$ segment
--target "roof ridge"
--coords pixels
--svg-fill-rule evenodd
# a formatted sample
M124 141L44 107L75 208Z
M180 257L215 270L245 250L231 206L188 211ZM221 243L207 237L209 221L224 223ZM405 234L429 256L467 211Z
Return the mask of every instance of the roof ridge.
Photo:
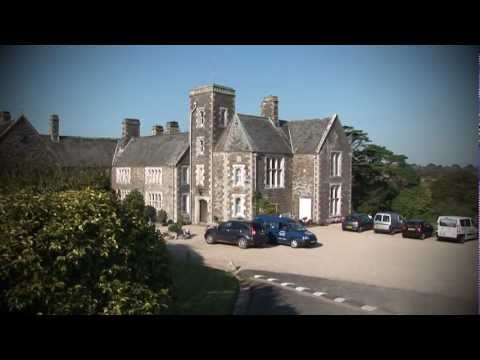
M83 136L65 135L61 135L58 137L63 138L84 139L91 140L112 140L116 141L120 140L119 138L107 137L87 137ZM48 134L38 134L41 136L46 137L50 137L50 135Z

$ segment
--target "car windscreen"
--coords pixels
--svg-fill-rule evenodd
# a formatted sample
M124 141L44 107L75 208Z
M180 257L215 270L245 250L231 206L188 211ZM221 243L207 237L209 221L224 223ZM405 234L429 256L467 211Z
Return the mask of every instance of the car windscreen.
M406 223L409 227L410 225L412 226L419 225L423 224L423 221L413 220L409 220L411 221L407 221Z
M383 215L382 220L384 222L390 222L390 216L388 215Z
M346 221L358 221L360 217L357 215L349 215L346 217Z
M469 219L462 219L461 218L460 223L462 227L467 227L471 226L471 223Z
M292 230L298 231L302 231L306 230L305 226L301 225L303 224L295 223L289 223L289 228Z
M456 227L457 225L457 223L455 219L444 218L439 221L439 225L441 226L450 227Z
M380 215L376 215L375 217L375 221L382 221L382 216Z

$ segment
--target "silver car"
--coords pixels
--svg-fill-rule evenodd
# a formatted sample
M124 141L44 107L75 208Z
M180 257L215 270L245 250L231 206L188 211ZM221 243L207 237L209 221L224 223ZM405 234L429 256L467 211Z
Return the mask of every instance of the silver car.
M390 212L379 212L374 217L374 233L381 232L392 234L402 231L404 223L403 217L396 213Z

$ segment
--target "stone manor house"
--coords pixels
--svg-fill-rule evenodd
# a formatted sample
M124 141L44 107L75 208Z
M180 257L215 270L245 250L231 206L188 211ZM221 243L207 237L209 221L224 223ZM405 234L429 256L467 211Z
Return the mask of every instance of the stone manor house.
M277 212L301 219L306 218L316 223L336 222L351 211L351 172L352 150L338 116L316 119L289 121L279 119L278 99L275 95L263 98L260 116L237 113L235 105L235 89L214 84L194 88L189 95L189 132L181 132L177 122L167 122L165 126L155 125L150 136L140 136L140 121L136 119L125 119L122 124L122 139L102 139L59 136L59 116L51 115L49 135L39 135L24 116L7 124L0 119L0 151L4 155L11 151L13 143L25 142L38 153L40 147L61 166L111 167L111 186L122 198L133 189L137 189L144 194L146 204L165 210L169 218L197 223L211 223L232 218L251 218L254 214L254 195L258 194L276 206ZM15 126L22 130L14 136L5 134ZM25 130L29 135L31 140L25 141Z

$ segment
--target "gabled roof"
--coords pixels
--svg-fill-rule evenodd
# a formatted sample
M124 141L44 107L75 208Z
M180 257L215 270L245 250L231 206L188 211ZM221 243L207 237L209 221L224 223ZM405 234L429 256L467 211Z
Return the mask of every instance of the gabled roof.
M303 154L312 154L317 152L319 144L324 134L328 129L329 122L333 118L324 118L322 119L313 119L293 121L289 121L285 126L287 126L291 136L292 147L294 153Z
M271 121L268 118L243 114L236 114L238 117L245 132L252 151L256 152L271 153L290 154L292 153L288 138L287 138L285 133L279 128L275 127Z
M118 139L108 138L92 138L69 136L61 136L58 143L51 141L50 135L40 135L45 144L54 154L60 167L111 167L112 161Z
M172 135L166 134L155 136L136 137L131 139L125 146L118 146L113 162L113 166L119 167L124 166L133 167L156 166L175 166L184 154L189 148L189 133L179 133Z

